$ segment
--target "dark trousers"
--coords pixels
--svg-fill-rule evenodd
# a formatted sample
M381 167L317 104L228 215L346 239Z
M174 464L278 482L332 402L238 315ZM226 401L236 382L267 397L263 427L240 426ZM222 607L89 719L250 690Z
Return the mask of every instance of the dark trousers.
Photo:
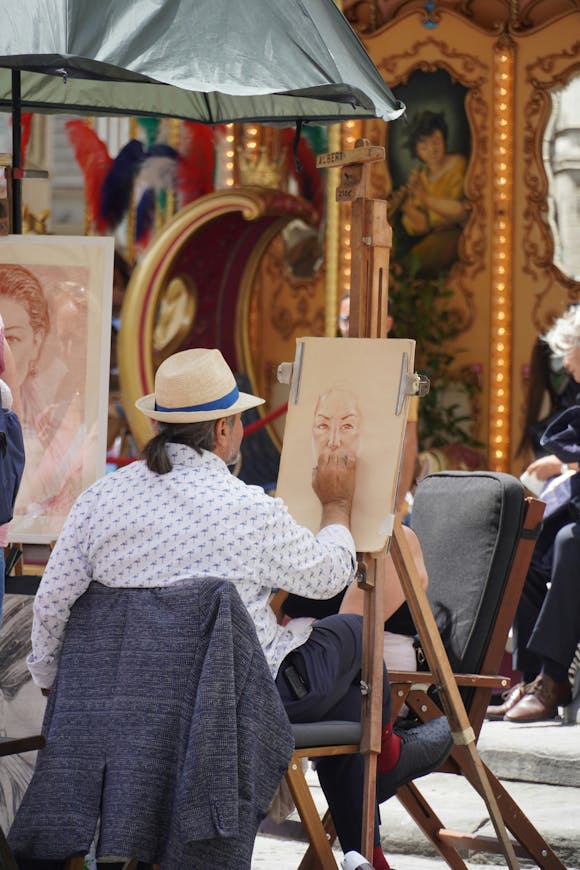
M514 666L528 677L539 674L545 657L568 669L580 638L580 523L569 523L561 528L555 536L551 567L546 567L542 561L534 557L527 575L514 623Z
M279 670L276 683L291 722L312 722L328 720L360 721L361 707L360 675L362 656L362 617L352 614L336 614L316 622L308 641L286 657ZM361 844L364 767L364 760L362 755L346 755L318 759L316 767L322 789L326 797L343 851L360 850ZM287 666L293 666L304 682L307 692L305 698L297 699L284 674ZM384 669L382 724L389 724L391 717L391 705L388 678ZM379 844L379 813L377 804L375 828L375 845Z

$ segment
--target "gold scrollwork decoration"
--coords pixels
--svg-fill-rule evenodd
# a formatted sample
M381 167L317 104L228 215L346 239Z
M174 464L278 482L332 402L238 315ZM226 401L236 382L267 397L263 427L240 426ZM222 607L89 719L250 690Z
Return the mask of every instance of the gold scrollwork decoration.
M548 180L542 158L542 138L552 110L551 92L555 89L566 85L574 73L580 72L580 40L567 49L541 57L526 66L525 73L529 94L524 111L525 125L523 141L524 185L526 200L523 216L524 273L530 278L530 285L534 287L534 302L532 308L532 320L538 332L543 332L549 324L561 311L550 306L551 291L558 286L563 287L570 303L578 300L578 282L564 274L554 262L554 238L547 219L548 205Z
M464 185L466 196L470 205L470 214L459 241L459 258L450 271L450 285L454 287L462 306L454 312L464 332L474 324L475 308L472 287L474 277L484 270L487 247L487 230L489 217L485 205L487 188L489 183L488 162L489 158L490 124L488 103L483 94L483 89L489 79L490 72L488 64L475 54L457 50L441 39L431 37L414 42L405 52L380 57L376 62L384 77L392 87L407 83L411 74L417 70L425 72L447 71L452 78L466 88L465 110L471 126L472 140L478 144L472 152Z

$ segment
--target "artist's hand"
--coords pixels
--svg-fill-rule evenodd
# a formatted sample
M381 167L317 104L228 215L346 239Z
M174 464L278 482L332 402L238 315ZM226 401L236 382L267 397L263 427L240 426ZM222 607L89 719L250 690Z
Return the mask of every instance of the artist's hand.
M336 452L324 452L318 457L317 466L313 469L312 486L323 507L333 504L350 514L355 483L356 467L356 461L353 455L338 451Z

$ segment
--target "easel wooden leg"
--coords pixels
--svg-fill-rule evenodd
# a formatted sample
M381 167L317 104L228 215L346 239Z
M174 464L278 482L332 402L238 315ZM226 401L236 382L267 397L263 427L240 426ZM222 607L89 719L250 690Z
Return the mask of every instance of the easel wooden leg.
M465 747L470 761L474 779L485 802L509 868L519 868L519 864L483 764L477 749L475 736L469 720L424 590L421 585L400 521L396 519L392 542L392 556L403 587L410 610L432 672L443 689L440 696L450 723L455 743Z
M365 557L364 562L366 569L366 582L362 584L366 590L364 601L364 620L362 679L363 683L361 751L365 758L364 773L363 816L361 849L364 856L372 856L374 845L377 759L381 749L383 686L384 589L385 553L375 557Z

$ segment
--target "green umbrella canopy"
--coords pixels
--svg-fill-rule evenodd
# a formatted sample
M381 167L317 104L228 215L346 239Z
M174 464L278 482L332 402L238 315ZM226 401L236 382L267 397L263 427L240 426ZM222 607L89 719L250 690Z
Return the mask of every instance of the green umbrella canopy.
M297 120L330 123L351 118L395 119L405 108L391 93L363 46L333 0L18 0L0 0L0 109L13 110L13 69L20 72L20 106L25 111L166 116L214 124L241 121L291 124Z

